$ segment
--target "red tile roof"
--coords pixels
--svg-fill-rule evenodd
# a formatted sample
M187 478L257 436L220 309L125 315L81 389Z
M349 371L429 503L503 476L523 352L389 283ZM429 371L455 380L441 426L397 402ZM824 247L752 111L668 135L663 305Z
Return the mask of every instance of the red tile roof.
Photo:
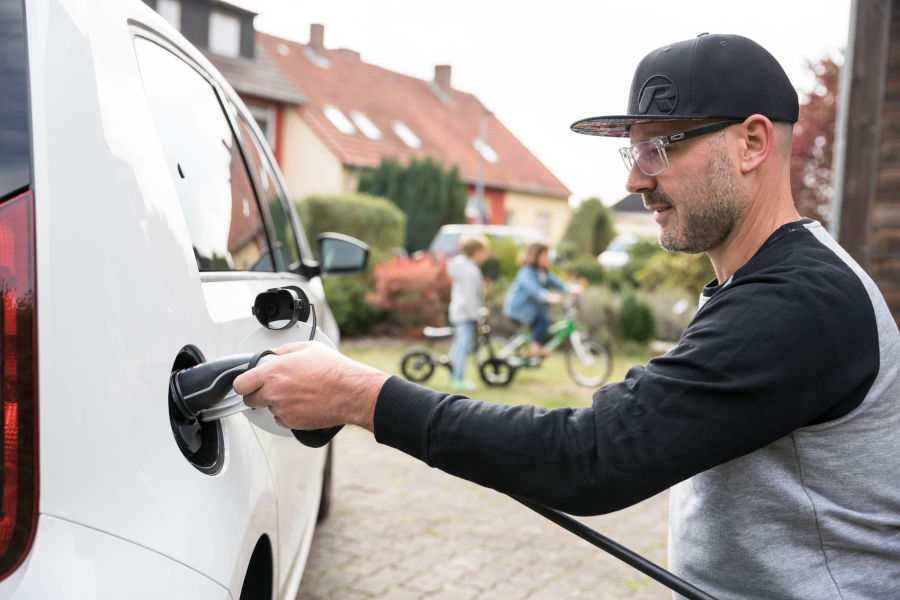
M428 156L448 166L458 165L461 179L474 185L478 177L479 153L474 146L485 107L474 95L454 90L447 94L441 92L434 83L397 73L361 61L357 53L346 50L324 50L317 55L305 45L257 32L258 48L266 52L302 92L309 103L296 107L304 119L344 165L371 168L377 167L383 157L393 157L402 162ZM495 164L484 160L484 186L566 198L572 193L492 114L488 119L486 142L500 158ZM381 132L381 140L371 140L360 131L350 135L340 132L323 113L324 106L335 106L349 119L353 110L363 113ZM393 132L392 125L396 120L403 123L422 141L419 149L411 149ZM314 64L315 57L326 59L327 67Z

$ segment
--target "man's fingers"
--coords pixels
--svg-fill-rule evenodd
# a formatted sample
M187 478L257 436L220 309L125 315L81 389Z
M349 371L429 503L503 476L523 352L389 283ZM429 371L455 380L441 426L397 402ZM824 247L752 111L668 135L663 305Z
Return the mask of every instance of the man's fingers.
M292 342L273 349L273 352L277 355L281 355L288 354L294 352L299 351L305 348L310 342Z
M233 382L232 387L237 394L245 397L245 403L246 397L261 388L264 382L264 375L261 367L248 370L237 377Z

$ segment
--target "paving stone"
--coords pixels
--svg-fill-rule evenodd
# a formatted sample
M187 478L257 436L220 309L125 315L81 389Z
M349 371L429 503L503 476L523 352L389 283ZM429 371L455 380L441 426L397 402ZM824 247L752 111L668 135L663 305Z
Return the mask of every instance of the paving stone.
M347 426L336 440L331 517L318 525L297 600L321 600L367 598L377 600L536 600L571 598L630 600L669 600L670 590L503 495L443 473L394 450L377 444L369 432ZM666 558L667 494L662 494L621 512L579 520L664 567Z

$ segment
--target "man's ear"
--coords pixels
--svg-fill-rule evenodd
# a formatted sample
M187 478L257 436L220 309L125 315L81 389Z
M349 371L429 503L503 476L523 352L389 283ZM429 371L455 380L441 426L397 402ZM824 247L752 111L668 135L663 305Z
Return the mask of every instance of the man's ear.
M740 166L743 174L748 174L763 164L774 149L775 141L774 126L768 118L762 115L754 114L747 118L740 126L741 143Z

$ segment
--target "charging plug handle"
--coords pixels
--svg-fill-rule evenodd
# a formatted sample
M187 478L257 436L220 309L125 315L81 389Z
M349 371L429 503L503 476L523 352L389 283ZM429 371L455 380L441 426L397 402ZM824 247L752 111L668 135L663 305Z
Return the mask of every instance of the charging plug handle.
M179 371L172 375L171 384L173 402L187 423L196 420L198 416L219 404L232 389L234 379L239 375L256 366L263 357L275 354L270 349L254 354L244 354L232 355L204 363ZM314 430L291 430L294 437L305 445L317 448L326 445L344 426L338 426Z

